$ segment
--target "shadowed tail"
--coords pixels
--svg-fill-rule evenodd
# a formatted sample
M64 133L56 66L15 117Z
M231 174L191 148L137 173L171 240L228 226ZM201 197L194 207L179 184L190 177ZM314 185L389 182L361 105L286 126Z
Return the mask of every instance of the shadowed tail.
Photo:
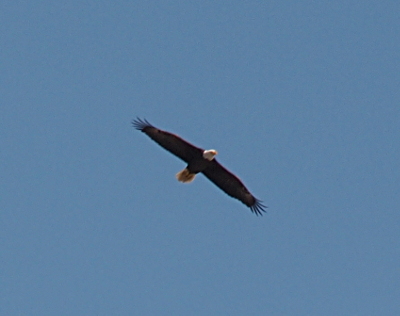
M178 181L185 183L189 183L194 180L196 174L194 173L190 173L188 169L186 168L176 174L176 177Z

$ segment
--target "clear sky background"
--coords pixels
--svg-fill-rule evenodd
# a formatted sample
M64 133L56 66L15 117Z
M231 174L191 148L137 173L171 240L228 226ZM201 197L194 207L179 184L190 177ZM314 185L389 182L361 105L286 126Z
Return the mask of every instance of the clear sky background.
M3 1L0 7L1 28L0 71L0 265L0 315L400 315L400 3L394 1L43 1ZM178 134L199 147L218 149L218 160L241 178L254 195L268 205L268 214L258 217L237 200L231 199L200 174L190 186L177 182L174 175L186 165L131 126L131 120L137 116L148 119L155 126Z

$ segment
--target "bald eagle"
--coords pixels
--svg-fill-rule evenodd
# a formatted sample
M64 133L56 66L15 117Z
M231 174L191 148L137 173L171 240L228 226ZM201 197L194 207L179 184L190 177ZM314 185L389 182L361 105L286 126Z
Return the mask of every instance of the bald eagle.
M184 183L188 183L192 181L197 173L201 172L212 182L230 196L239 200L251 209L250 210L258 216L265 212L264 208L267 208L262 203L251 194L238 177L237 177L221 165L215 158L217 151L213 149L205 150L197 147L177 136L173 134L156 128L146 120L142 120L138 118L132 121L133 126L144 133L161 146L188 164L186 168L176 174L177 180Z

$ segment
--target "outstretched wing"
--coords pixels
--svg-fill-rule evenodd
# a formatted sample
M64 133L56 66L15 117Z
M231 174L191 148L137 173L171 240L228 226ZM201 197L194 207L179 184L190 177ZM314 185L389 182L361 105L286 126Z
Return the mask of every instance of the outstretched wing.
M133 126L138 130L143 132L162 147L186 162L189 163L192 159L201 157L204 150L195 146L184 140L178 136L168 132L158 129L152 125L146 120L142 120L138 118L132 121Z
M264 208L266 207L257 199L251 194L238 177L237 177L225 168L215 159L213 159L210 164L202 173L211 181L226 193L230 196L239 200L247 206L257 215L262 215L262 212L265 212Z

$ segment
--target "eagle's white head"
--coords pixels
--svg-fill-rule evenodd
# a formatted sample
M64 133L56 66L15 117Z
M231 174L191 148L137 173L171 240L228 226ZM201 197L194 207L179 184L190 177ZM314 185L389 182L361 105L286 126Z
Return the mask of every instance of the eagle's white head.
M210 161L214 159L214 156L218 154L218 152L216 150L212 149L208 150L205 150L203 153L203 158L204 158Z

